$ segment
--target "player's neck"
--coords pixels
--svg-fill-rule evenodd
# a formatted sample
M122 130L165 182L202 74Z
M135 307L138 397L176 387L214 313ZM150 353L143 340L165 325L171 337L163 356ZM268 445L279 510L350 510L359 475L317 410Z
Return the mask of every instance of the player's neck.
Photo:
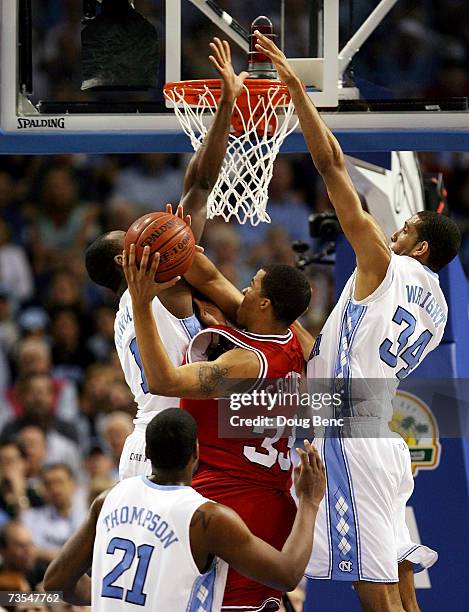
M254 322L247 327L247 332L263 335L284 335L288 332L288 328L284 324L280 324L268 319L263 319Z
M175 471L157 470L153 469L153 471L149 479L156 484L163 486L191 486L192 476L192 472L187 472L186 470L180 471Z

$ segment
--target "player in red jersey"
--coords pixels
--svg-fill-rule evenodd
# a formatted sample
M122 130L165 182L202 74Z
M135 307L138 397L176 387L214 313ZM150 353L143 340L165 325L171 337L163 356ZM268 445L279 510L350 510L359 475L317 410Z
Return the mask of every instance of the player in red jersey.
M225 396L230 392L230 382L248 379L282 379L301 376L304 369L304 351L291 325L308 307L311 291L307 278L294 267L279 265L259 270L244 293L244 297L202 256L188 280L211 298L223 292L219 302L229 319L237 321L246 331L241 331L221 324L202 331L194 339L189 349L186 364L177 368L172 365L161 342L149 305L159 289L154 280L158 264L157 256L148 268L149 253L147 248L138 271L135 262L135 250L132 245L129 253L124 255L124 269L133 303L134 321L140 354L150 392L193 400L185 406L195 417L199 425L200 465L193 484L199 492L236 510L256 535L263 538L278 549L282 547L293 523L296 507L290 494L291 468L288 441L278 436L258 440L218 438L218 404L207 400ZM230 570L223 606L224 610L278 610L280 593L246 578ZM209 362L206 349L213 348L214 336L222 353Z

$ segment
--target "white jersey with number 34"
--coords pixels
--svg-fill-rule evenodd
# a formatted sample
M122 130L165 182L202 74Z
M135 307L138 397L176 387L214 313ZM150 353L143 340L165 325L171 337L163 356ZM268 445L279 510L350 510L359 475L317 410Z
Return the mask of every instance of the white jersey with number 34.
M342 405L341 416L379 416L389 419L393 416L391 404L399 382L412 372L431 350L437 347L442 338L448 314L447 305L436 274L413 258L392 254L386 276L378 288L366 299L358 301L353 298L356 270L350 277L333 311L328 318L312 350L308 364L308 379L334 379L334 384L352 399L354 395L352 388L358 381L386 379L380 386L380 401L370 402L349 401L347 405Z

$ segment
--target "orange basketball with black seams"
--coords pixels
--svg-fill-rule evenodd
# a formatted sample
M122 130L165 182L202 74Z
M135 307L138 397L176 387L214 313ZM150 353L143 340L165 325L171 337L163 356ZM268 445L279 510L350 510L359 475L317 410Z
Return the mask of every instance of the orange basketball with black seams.
M191 229L185 221L174 215L163 212L153 212L145 215L136 220L127 231L125 238L125 248L128 254L131 244L135 242L135 251L136 261L139 265L146 245L150 247L150 259L155 252L160 252L160 261L155 280L159 282L165 282L177 276L182 276L191 266L195 253L195 240Z

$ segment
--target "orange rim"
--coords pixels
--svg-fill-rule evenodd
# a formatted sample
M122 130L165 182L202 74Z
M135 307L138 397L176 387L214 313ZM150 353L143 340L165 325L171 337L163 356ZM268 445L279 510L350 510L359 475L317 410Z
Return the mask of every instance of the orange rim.
M213 102L209 99L205 98L204 103L213 107L217 104L221 96L221 79L199 79L197 80L191 80L166 83L164 87L164 93L173 92L177 92L179 96L182 92L185 102L191 106L197 106L202 95L209 89L213 96ZM286 106L290 101L290 95L287 86L282 81L266 79L246 79L244 83L245 88L238 98L237 103L240 108L248 106L248 91L250 96L258 97L264 94L268 94L271 90L275 90L274 94L272 98L272 103L281 106Z

